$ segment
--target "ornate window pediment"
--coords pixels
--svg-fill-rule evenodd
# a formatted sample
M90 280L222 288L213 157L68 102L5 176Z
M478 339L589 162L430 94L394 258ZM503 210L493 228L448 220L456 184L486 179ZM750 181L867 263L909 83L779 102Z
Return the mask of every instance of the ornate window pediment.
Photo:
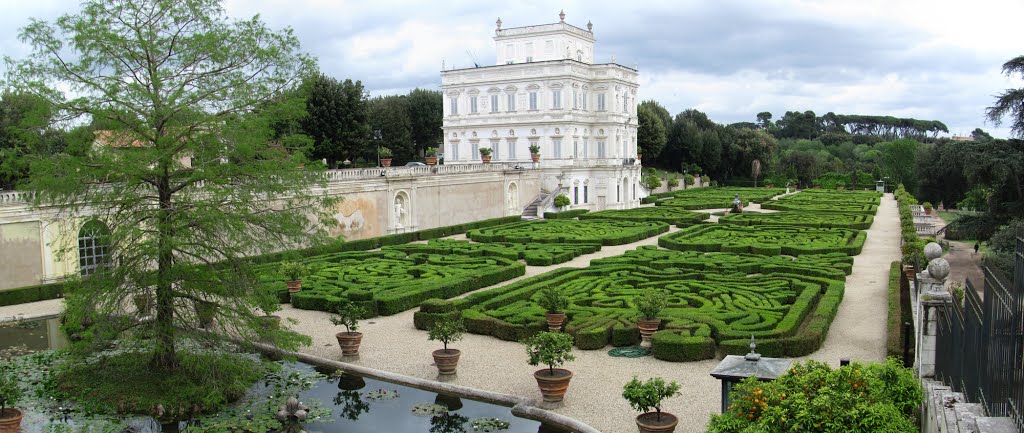
M526 87L527 90L536 90L540 89L540 86L536 84L531 84Z

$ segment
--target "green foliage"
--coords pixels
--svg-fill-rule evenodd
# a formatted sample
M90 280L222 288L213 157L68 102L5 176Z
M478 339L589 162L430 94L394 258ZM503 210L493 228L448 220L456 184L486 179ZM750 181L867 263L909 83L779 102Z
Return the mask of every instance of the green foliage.
M869 229L873 222L874 216L858 213L830 212L818 211L781 211L773 213L751 213L731 214L720 217L717 223L721 224L748 225L752 226L759 225L816 227L823 228L842 228L864 230Z
M664 248L685 251L691 250L708 252L715 251L772 255L782 254L787 255L818 254L841 252L852 256L860 253L866 239L866 234L858 230L831 228L822 228L791 226L764 226L760 225L746 226L727 224L709 224L687 227L659 238L658 245Z
M899 215L900 215L902 244L901 245L902 261L903 265L914 265L926 263L923 251L925 244L917 234L912 212L908 206L918 203L913 196L908 193L902 184L897 186L894 195L897 200Z
M732 201L737 193L745 206L752 202L759 203L767 201L773 197L783 193L786 189L760 188L743 188L731 187L729 188L704 188L690 189L664 193L658 193L643 199L642 203L654 203L659 206L669 206L684 209L697 209L728 208L732 206Z
M279 272L284 275L290 281L300 280L308 271L305 265L301 262L289 261L281 262Z
M392 153L390 157L381 152L379 158L398 158L393 162L398 164L419 159L419 154L415 148L412 136L412 121L410 117L410 98L406 95L387 95L375 97L366 101L367 109L367 119L374 145L378 146L378 152L387 149ZM370 155L371 160L376 155Z
M646 177L642 181L644 186L650 190L658 189L662 184L660 179L657 176L651 175Z
M621 210L608 210L584 214L579 216L580 220L587 219L607 219L633 221L641 222L654 221L658 221L679 226L687 226L699 223L709 218L711 214L699 212L690 212L678 206L656 206L654 207L644 207Z
M491 148L482 147L478 149L478 151L482 157L491 156L492 152Z
M653 409L657 411L659 421L660 420L661 408L661 404L664 399L679 395L681 386L675 381L668 383L661 377L652 378L642 382L635 375L630 382L625 383L622 395L636 411L643 413L649 412Z
M536 144L532 144L529 146L529 150L531 154L539 154L540 150L540 146Z
M18 381L13 377L13 373L6 366L0 372L0 409L14 408L19 402L22 396L22 391L18 385Z
M119 338L137 338L136 323L112 318L139 292L155 292L157 314L151 326L153 371L169 372L178 368L177 342L183 338L206 339L214 337L201 329L188 299L215 299L225 307L218 309L217 327L245 340L271 339L288 349L295 349L305 338L283 329L268 335L255 313L260 299L253 276L244 256L269 252L295 245L315 245L325 238L324 224L331 220L325 210L337 201L311 192L327 182L315 164L271 141L291 142L273 128L282 117L301 117L301 104L294 104L299 80L315 69L313 60L300 51L298 39L290 30L271 31L257 18L242 20L230 18L218 0L148 1L124 2L86 1L78 13L64 15L52 23L35 20L20 32L21 38L33 50L24 60L11 62L8 85L17 90L42 95L67 122L96 121L106 130L91 147L32 161L31 180L25 187L37 193L35 205L55 207L73 215L86 209L108 228L113 266L104 268L67 290L66 325L90 330L74 349L88 352ZM73 97L66 97L57 89L74 89ZM76 244L57 255L73 254Z
M759 382L751 377L735 386L730 397L731 405L725 413L713 416L706 429L710 433L735 433L757 431L786 432L847 432L858 431L906 433L918 432L915 422L923 394L912 370L903 368L895 359L891 358L885 362L866 364L854 363L836 370L815 360L794 365L788 373L771 382Z
M567 206L571 204L569 197L564 194L559 194L554 199L553 203L556 207L561 208Z
M345 326L347 334L358 330L359 325L358 320L367 314L366 309L361 307L352 301L342 301L336 311L336 315L331 315L330 322L336 326Z
M568 334L557 332L541 332L523 341L529 358L528 363L533 366L547 365L553 376L553 369L576 359L572 353L573 338Z
M576 220L555 219L527 221L482 229L469 230L467 237L478 242L548 243L576 243L610 245L617 245L630 243L668 231L668 225L660 222L637 222L602 219Z
M643 291L640 295L634 298L633 303L634 307L640 314L640 318L647 320L652 320L657 319L658 314L664 309L667 304L666 295L656 290L648 289Z
M544 219L574 219L588 213L590 211L587 209L574 209L558 212L544 212Z
M0 290L0 306L6 306L59 298L63 296L65 284L61 282L41 285L37 285L10 289Z
M448 344L453 342L460 341L465 331L465 327L461 318L453 318L449 317L437 321L428 329L428 341L441 341L444 346L444 351L448 350Z
M678 179L678 178L673 177L669 179L668 178L667 184L669 188L673 188L678 187L680 183ZM691 178L692 180L692 175Z
M1005 117L1009 116L1011 120L1011 132L1018 137L1024 137L1024 89L1016 88L1018 89L1008 89L997 96L994 105L986 109L986 116L994 125L999 126ZM1002 67L1002 72L1006 75L1011 77L1018 74L1024 75L1024 56L1019 56L1005 62Z
M437 155L437 148L435 147L427 147L424 152L425 156L430 157L438 156Z
M392 150L391 149L387 147L380 146L377 148L377 152L380 158L392 158L393 154Z
M834 190L851 184L851 179L849 175L835 172L826 172L817 178L812 182L815 186L826 189Z
M307 77L302 84L301 95L305 98L308 115L302 121L302 129L314 142L310 157L315 160L327 159L329 167L336 168L339 161L352 160L372 152L372 147L368 147L370 137L369 106L365 89L362 82L346 79L342 81L321 73L317 73Z
M988 244L991 250L1004 253L1011 253L1015 251L1016 245L1016 238L1018 233L1024 233L1024 218L1015 218L1008 223L999 227L989 239Z
M58 128L54 119L55 113L52 106L46 99L27 92L14 92L6 89L0 96L0 189L14 189L29 178L31 159L45 157L64 151L68 140L73 139Z
M569 303L568 299L564 294L561 288L555 287L548 287L540 290L540 297L537 303L549 313L555 313L562 312L567 308Z
M909 306L909 300L904 302L905 298L909 298L909 294L903 292L910 289L901 284L903 274L900 261L893 261L890 266L888 281L887 335L887 355L901 357L903 350L904 329L902 323L912 321L912 313ZM914 335L910 334L911 351L914 351Z
M656 159L664 147L667 141L667 133L666 126L663 120L653 108L640 103L637 112L637 118L638 122L637 137L638 154L644 155L648 159L652 160Z

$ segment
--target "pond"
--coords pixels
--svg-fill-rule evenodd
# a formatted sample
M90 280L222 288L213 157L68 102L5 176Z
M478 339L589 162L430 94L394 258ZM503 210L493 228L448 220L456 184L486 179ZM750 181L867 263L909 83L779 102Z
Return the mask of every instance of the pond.
M43 411L32 407L26 408L22 433L41 433L102 426L101 431L148 432L171 431L202 433L233 430L239 426L252 424L254 413L261 413L263 421L276 426L272 415L290 394L310 407L310 421L303 424L304 431L312 433L468 433L491 432L524 433L569 433L564 430L513 415L511 408L455 396L437 393L297 362L284 362L281 369L253 387L248 396L233 407L220 414L163 426L148 417L126 417L122 419L104 420ZM68 342L60 331L58 318L0 323L0 353L5 358L65 347ZM30 402L23 402L21 406L33 406Z

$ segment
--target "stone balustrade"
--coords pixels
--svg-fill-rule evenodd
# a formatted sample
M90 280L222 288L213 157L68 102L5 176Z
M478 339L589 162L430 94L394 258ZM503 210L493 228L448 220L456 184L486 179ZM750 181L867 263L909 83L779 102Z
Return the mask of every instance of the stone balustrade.
M33 198L33 193L29 192L21 191L7 191L3 192L0 192L0 205L18 204L22 204L27 203Z

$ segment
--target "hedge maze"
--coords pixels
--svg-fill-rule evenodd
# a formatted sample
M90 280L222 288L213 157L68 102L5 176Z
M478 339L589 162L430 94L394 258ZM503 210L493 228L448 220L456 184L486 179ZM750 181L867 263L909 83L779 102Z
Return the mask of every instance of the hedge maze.
M718 224L747 225L751 226L758 225L776 225L827 228L841 228L865 230L869 228L873 222L874 217L870 215L854 213L801 211L783 211L772 213L750 213L730 214L719 218Z
M545 329L544 310L537 303L541 289L557 286L570 299L566 331L574 336L576 346L581 349L598 349L608 345L625 346L638 344L639 336L632 300L643 290L655 289L665 294L669 305L660 315L663 327L652 338L652 353L657 358L672 361L685 361L713 358L717 349L736 354L746 353L750 335L757 335L759 351L770 356L801 356L815 351L824 339L843 295L843 280L852 268L852 258L842 253L793 257L663 250L652 246L639 248L624 255L593 261L590 267L582 269L565 268L455 300L431 300L423 304L415 316L415 326L424 330L438 317L461 314L469 331L509 340L518 340Z
M416 253L417 245L405 245L372 252L342 252L310 257L303 260L309 272L302 279L302 291L291 295L291 303L295 308L334 312L342 300L353 301L367 309L368 317L393 314L410 309L431 298L450 298L525 274L525 265L512 258L480 255ZM257 272L261 281L276 288L283 302L287 302L286 278L278 272L278 263L257 266ZM401 248L408 248L413 253L407 253Z
M709 213L691 212L678 207L670 206L657 206L653 207L643 207L624 210L608 210L584 214L579 216L580 220L589 219L607 219L633 221L641 222L658 221L677 226L687 226L699 223L709 218Z
M789 195L770 202L762 203L761 208L784 211L833 212L860 213L873 216L876 212L882 194L874 191L852 191L818 190L803 190L796 194Z
M574 220L557 219L527 221L486 228L467 231L467 237L477 242L538 243L573 243L607 245L617 245L635 242L668 231L669 225L662 222L641 222L604 219Z
M654 203L658 206L671 206L686 209L699 209L730 208L735 195L739 194L744 206L748 205L750 202L761 203L785 192L785 188L752 188L729 187L725 188L701 188L656 194L643 199L643 203Z
M502 257L514 260L525 260L528 266L547 266L566 262L578 256L593 253L601 249L601 245L597 244L528 244L506 243L474 243L466 241L442 239L430 241L426 244L413 244L398 246L390 246L384 248L399 250L408 254L417 253L448 255L452 254L482 256L493 256Z
M688 227L659 238L659 246L673 250L688 251L747 253L770 255L789 255L820 254L840 252L850 255L856 255L860 253L866 238L866 233L858 230L832 228L828 229L807 227L783 226L748 226L708 224Z

